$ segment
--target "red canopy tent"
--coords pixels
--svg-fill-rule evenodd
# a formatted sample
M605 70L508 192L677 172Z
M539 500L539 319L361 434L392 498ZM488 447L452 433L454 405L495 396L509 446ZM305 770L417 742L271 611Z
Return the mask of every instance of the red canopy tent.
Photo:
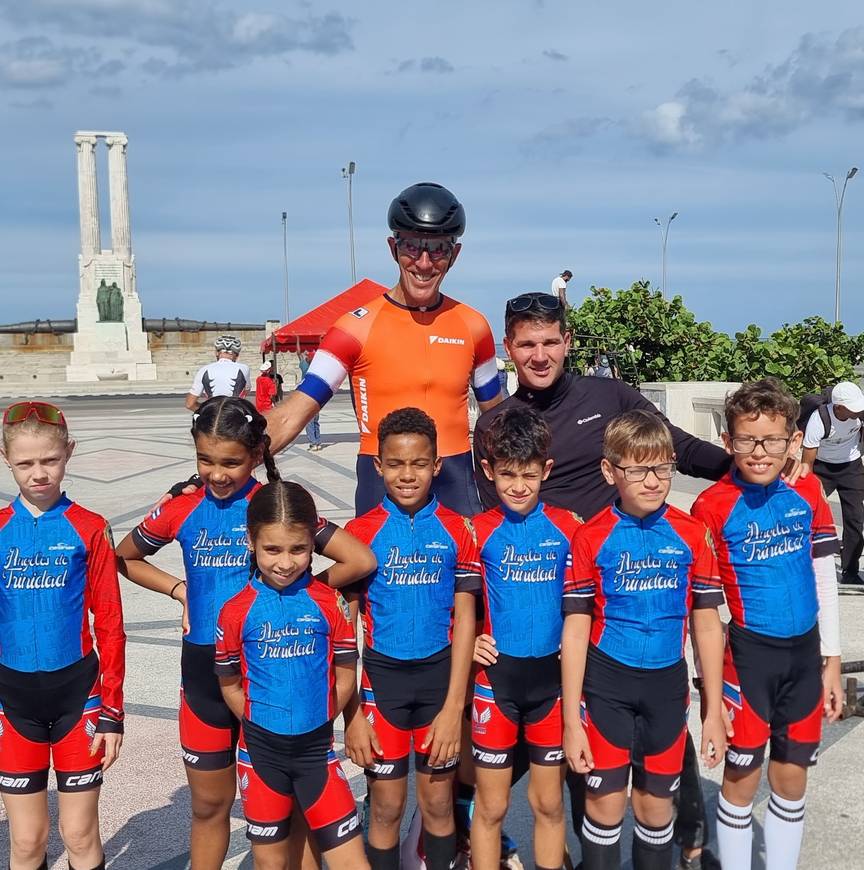
M363 279L345 291L299 317L285 324L261 343L261 354L273 353L275 343L275 352L294 352L317 349L321 339L335 321L343 315L359 308L386 292L388 288L368 279Z

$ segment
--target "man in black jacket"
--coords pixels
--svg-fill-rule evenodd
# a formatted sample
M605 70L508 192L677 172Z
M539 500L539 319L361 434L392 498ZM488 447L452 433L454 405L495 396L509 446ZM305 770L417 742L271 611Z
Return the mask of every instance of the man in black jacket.
M505 347L517 371L519 386L514 395L480 417L475 428L473 446L476 482L485 509L498 504L493 484L482 473L481 460L485 458L484 433L496 415L514 404L527 405L539 411L550 427L552 438L550 457L554 462L549 476L540 488L543 502L571 510L587 520L613 501L617 490L606 482L600 470L604 430L613 417L635 408L661 413L634 388L619 380L576 376L563 371L570 345L570 335L566 328L565 311L557 297L542 293L527 293L508 301L505 316ZM676 839L683 849L680 868L720 868L716 858L703 848L708 833L695 748L688 738L684 772L677 800ZM729 469L730 459L724 450L687 433L667 422L672 433L678 469L687 475L717 481ZM574 830L581 831L584 802L584 779L568 772Z

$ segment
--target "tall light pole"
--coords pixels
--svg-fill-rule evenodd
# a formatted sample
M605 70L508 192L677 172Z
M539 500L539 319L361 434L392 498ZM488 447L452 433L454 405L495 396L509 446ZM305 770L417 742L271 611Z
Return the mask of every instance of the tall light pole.
M284 318L283 324L289 322L289 295L288 272L287 243L287 212L283 210L282 215L283 243L283 266L284 288L283 310Z
M841 189L833 175L823 172L824 176L831 182L834 189L837 208L836 270L835 275L835 298L834 321L836 326L840 321L840 301L842 242L842 211L847 183L858 173L858 168L853 166L847 172Z
M352 285L356 283L355 247L354 242L353 211L352 184L354 175L356 171L356 162L350 161L347 167L342 167L342 175L347 181L349 241L352 281Z
M661 273L662 277L661 290L664 301L666 297L666 255L669 227L672 221L679 215L677 211L668 217L664 225L656 216L654 220L660 230L661 238Z

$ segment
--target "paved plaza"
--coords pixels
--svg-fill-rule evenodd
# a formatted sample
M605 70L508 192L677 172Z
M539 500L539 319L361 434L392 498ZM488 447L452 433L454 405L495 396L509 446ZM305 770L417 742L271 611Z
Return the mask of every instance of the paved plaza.
M179 604L122 580L127 635L126 734L121 759L107 775L102 796L102 827L109 867L127 870L180 870L187 867L189 800L178 747L176 718L181 637ZM182 397L158 398L62 400L77 447L68 469L67 494L109 518L117 541L132 529L169 485L192 474L194 465L188 413L182 408ZM862 802L863 719L854 718L827 728L820 762L811 775L801 869L863 867L864 813ZM321 415L323 441L329 446L320 452L308 452L303 437L279 457L278 465L284 476L304 484L314 495L320 512L342 525L353 516L354 465L357 448L356 426L348 399L340 394ZM841 622L844 659L864 660L864 595L853 593L841 596ZM516 790L506 828L520 843L526 866L530 866L530 817L523 782ZM226 868L251 868L239 802L235 805L232 840ZM671 501L686 509L704 484L687 478L677 479ZM179 547L169 546L155 560L174 574L182 571ZM721 769L704 774L705 792L713 815ZM50 868L66 868L62 846L55 833L50 843ZM0 472L0 498L9 501L16 492L6 466ZM756 841L761 844L761 825L768 796L764 786L756 805ZM357 794L364 787L360 770L347 761L345 769ZM0 863L8 853L7 825L0 809ZM570 847L575 856L579 850L570 831ZM832 501L835 517L839 522L839 506ZM693 727L698 732L698 715L692 715ZM341 740L341 725L337 722L337 742Z

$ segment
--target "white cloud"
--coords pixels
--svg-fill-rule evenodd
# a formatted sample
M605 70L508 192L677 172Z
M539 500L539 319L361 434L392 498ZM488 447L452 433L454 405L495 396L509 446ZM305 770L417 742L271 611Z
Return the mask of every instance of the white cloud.
M683 85L672 100L665 101L642 115L642 133L654 146L670 148L695 149L732 141L781 137L804 125L825 117L841 117L847 120L864 120L864 26L846 29L836 39L824 34L804 34L796 47L781 63L769 66L739 89L722 92L705 79L692 79Z

